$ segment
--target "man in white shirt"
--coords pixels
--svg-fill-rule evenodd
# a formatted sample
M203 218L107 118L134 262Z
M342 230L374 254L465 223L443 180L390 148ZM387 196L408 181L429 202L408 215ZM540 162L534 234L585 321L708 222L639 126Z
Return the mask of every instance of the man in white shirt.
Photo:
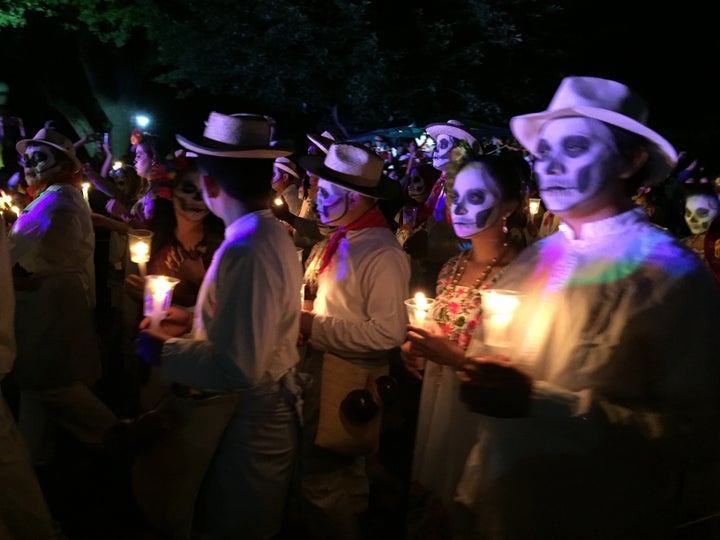
M350 143L335 143L330 145L326 156L309 156L301 158L300 165L319 177L316 201L321 223L338 228L320 249L315 249L306 266L306 280L315 295L311 310L306 308L301 315L300 332L310 345L307 356L301 363L301 369L313 377L305 399L307 449L304 455L303 494L309 505L309 527L312 538L359 538L357 515L367 510L369 485L363 456L343 455L314 445L319 416L327 405L325 401L320 404L321 386L340 383L322 378L324 353L330 353L350 363L348 369L387 374L388 362L395 357L405 337L407 318L403 301L408 297L409 262L377 204L377 200L392 197L395 190L391 180L383 175L383 160L364 146Z
M226 115L212 111L201 135L191 139L177 134L179 144L198 155L197 162L202 175L202 191L207 207L225 222L225 238L206 273L198 295L191 332L187 336L172 338L161 331L146 329L141 334L136 349L145 362L162 363L163 378L177 386L188 387L198 396L239 393L239 402L214 453L197 500L194 530L204 538L239 538L268 539L281 532L297 460L299 419L296 406L300 398L295 376L302 273L292 240L267 206L273 159L290 153L270 144L271 125L267 117L248 114ZM172 316L178 317L182 314L173 309Z
M558 231L528 246L508 268L496 286L524 292L511 328L518 333L505 358L483 353L461 367L461 397L478 416L478 443L468 459L456 498L473 510L473 534L488 538L673 539L680 520L702 517L690 514L685 494L702 503L708 515L717 511L708 499L700 500L698 478L708 476L717 460L717 431L720 415L720 377L716 339L720 321L720 295L707 267L677 238L650 223L646 212L629 198L640 186L664 181L677 156L670 142L646 126L647 108L642 98L622 83L591 77L567 77L562 81L547 111L514 117L510 124L514 135L536 158L534 167L540 194L548 210L563 219Z

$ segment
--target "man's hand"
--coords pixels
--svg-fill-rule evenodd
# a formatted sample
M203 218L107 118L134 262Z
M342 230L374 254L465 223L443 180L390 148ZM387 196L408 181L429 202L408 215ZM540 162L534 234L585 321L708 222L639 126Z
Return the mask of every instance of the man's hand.
M310 339L312 331L312 325L315 315L316 314L310 311L303 310L301 313L300 324L300 333L303 337L305 342L306 342Z
M172 337L177 337L188 333L192 329L193 317L193 313L172 304L168 309L166 316L161 320L159 329L150 329L151 317L146 317L140 322L139 327L142 330L147 330L153 335L161 339L166 340Z
M401 360L406 370L414 377L419 380L422 380L423 376L420 371L424 362L424 358L413 355L408 352L411 346L410 342L406 341L401 347L400 351L401 353Z
M166 335L159 331L146 329L141 331L138 337L135 341L135 354L139 357L148 365L160 365L160 361L163 345L167 337Z
M489 416L504 418L513 418L527 416L530 404L530 397L532 390L532 378L522 371L505 357L499 356L480 355L470 359L462 365L462 370L456 373L461 382L460 394L463 401L471 411Z

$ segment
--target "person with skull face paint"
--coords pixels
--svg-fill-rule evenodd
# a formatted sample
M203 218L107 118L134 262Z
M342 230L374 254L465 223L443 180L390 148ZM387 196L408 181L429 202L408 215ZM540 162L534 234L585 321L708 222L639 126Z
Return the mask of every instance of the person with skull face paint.
M222 220L210 212L202 197L201 180L195 157L178 160L180 166L172 181L172 212L167 212L163 206L152 221L153 239L150 258L147 264L147 274L162 275L179 279L173 291L173 305L186 309L194 307L206 270L210 266L213 256L223 239L224 227ZM142 386L140 390L140 406L143 411L153 407L167 389L159 380L159 369L147 369L141 365L130 370L134 373L138 372ZM142 302L145 283L144 277L137 274L129 274L125 280L125 292L138 303ZM135 326L141 318L139 312Z
M472 336L481 319L481 291L491 287L501 277L506 266L518 255L519 247L511 243L506 222L514 213L523 211L521 203L526 184L529 179L529 168L519 152L502 155L476 155L463 142L452 151L452 158L446 169L447 200L455 234L471 243L471 248L451 257L438 274L433 317L438 327L432 331L409 325L407 340L402 347L404 364L409 373L422 380L411 479L411 507L413 511L408 520L409 538L421 538L424 530L419 527L440 506L449 520L445 526L455 534L459 534L462 512L454 500L455 488L462 472L466 458L475 440L473 426L478 423L460 400L459 381L446 358L455 357L458 364L463 360ZM429 510L421 501L433 501L434 511ZM417 369L424 363L424 372Z
M429 124L425 129L435 142L432 160L433 167L441 172L425 202L425 206L430 210L431 214L425 222L425 226L407 239L403 248L420 262L422 268L421 289L428 291L433 289L440 268L452 255L456 254L459 248L460 240L452 229L446 207L444 188L446 177L445 170L450 160L451 151L463 140L476 154L482 154L482 149L479 141L461 121L450 120L446 122Z
M314 297L311 310L306 307L301 314L300 333L309 343L308 351L299 368L312 377L305 394L305 445L302 480L304 501L308 504L307 523L311 538L360 538L358 516L368 508L369 485L364 456L344 455L314 445L321 409L321 386L333 382L321 378L325 353L336 355L359 369L388 370L389 362L396 357L405 335L406 314L403 301L408 297L409 261L395 237L378 205L378 201L395 195L393 181L383 175L383 159L360 144L337 142L330 145L326 156L304 156L299 160L302 167L319 177L316 203L321 223L338 227L331 237L317 244L306 264L305 278L306 288L311 289Z
M685 210L684 215L685 221L691 234L682 240L708 265L708 260L705 255L705 236L711 223L720 212L720 200L713 184L708 179L705 174L698 178L688 178L683 183L683 189L685 197Z
M71 432L82 442L100 448L106 431L117 423L117 418L91 389L101 374L101 365L93 315L95 303L94 234L89 208L80 189L80 165L70 139L50 127L44 127L32 138L17 142L17 151L23 155L26 180L34 199L21 213L10 232L10 251L16 295L16 331L18 354L14 371L20 390L20 406L19 427L26 440L33 464L38 465L53 460L54 429L59 425Z
M514 347L508 356L478 353L467 361L448 361L459 369L461 398L478 417L477 440L469 457L455 497L467 507L474 534L481 538L666 539L674 537L679 519L691 515L685 490L711 471L718 454L720 375L715 337L720 326L720 294L707 268L687 246L672 234L651 224L645 211L630 199L639 184L663 182L677 159L673 145L646 126L647 108L643 99L624 84L598 77L570 77L563 79L547 111L513 117L509 126L518 141L536 157L534 170L544 205L563 219L559 231L527 247L505 270L495 286L524 293L511 325Z

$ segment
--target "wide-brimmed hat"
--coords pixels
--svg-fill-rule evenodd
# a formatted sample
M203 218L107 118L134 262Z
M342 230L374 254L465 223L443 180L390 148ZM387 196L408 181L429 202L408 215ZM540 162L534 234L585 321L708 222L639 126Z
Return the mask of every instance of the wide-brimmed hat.
M306 136L310 141L314 145L321 151L325 154L327 154L330 146L332 144L336 141L336 137L330 132L326 130L321 133L320 135L312 133L307 133Z
M599 120L644 137L650 144L649 166L653 177L664 178L670 171L677 160L677 152L667 140L654 131L647 127L648 109L644 99L624 84L614 81L594 77L570 76L562 80L546 111L516 116L510 120L510 128L518 142L530 152L535 153L539 134L545 123L553 119L568 117L585 117Z
M59 150L68 156L74 162L78 171L82 166L76 155L75 147L70 139L50 126L47 125L39 130L35 136L31 139L22 139L16 145L16 149L21 155L25 154L27 146L31 144L43 144Z
M454 137L455 139L464 140L473 148L477 149L482 153L480 142L478 140L466 126L460 121L451 119L446 122L437 123L433 123L426 126L425 129L429 136L437 141L437 137L444 134Z
M300 179L300 175L297 170L294 162L286 157L277 157L274 162L274 167L275 167L289 174L297 179Z
M331 144L326 156L300 156L299 161L300 166L323 179L346 189L377 199L393 199L397 192L394 181L384 175L384 160L372 151L358 143L343 142Z
M256 114L240 113L228 115L212 111L209 115L202 135L189 138L176 133L176 140L183 147L198 154L220 157L241 158L257 158L272 159L291 154L292 150L273 144L271 139L275 120L269 117Z

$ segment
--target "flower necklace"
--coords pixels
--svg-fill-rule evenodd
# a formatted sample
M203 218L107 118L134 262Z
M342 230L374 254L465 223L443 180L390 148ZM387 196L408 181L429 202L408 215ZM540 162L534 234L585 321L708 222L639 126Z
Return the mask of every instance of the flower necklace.
M507 243L504 247L503 251L493 258L473 284L469 287L474 289L478 288L485 283L490 273L501 260L503 260L508 250L508 246ZM451 291L454 292L459 282L463 278L468 261L472 255L472 248L466 252L466 255L459 258L458 265L451 281Z

